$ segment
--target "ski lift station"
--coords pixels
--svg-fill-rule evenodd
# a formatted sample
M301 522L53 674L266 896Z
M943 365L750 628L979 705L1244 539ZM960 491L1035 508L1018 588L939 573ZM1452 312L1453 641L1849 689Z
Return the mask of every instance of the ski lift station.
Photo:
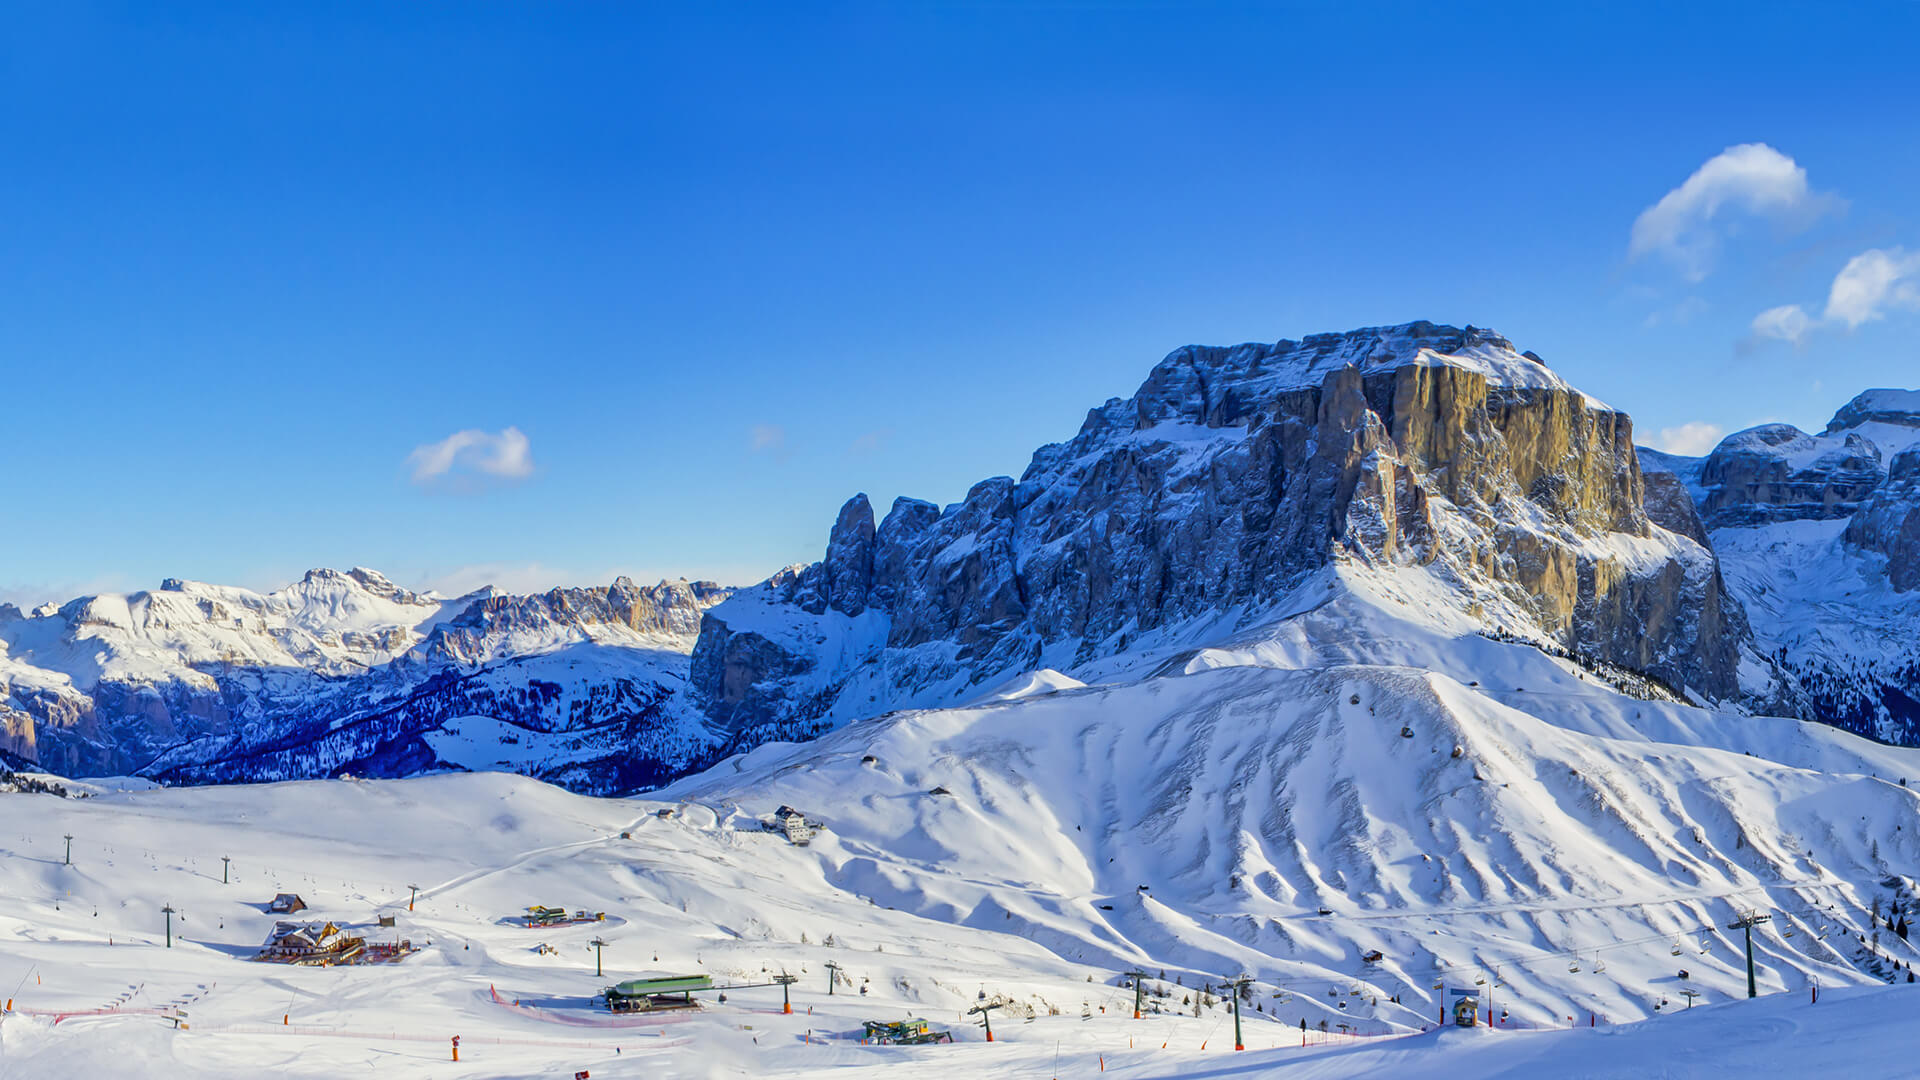
M699 1003L693 999L692 993L713 989L713 981L709 975L671 975L627 980L604 990L603 995L609 1010L616 1013L698 1008Z

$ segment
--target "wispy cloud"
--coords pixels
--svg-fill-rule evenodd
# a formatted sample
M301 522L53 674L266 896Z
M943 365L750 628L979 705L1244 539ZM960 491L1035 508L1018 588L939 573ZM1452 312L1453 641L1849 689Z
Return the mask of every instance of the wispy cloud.
M1789 342L1797 346L1803 344L1813 325L1812 320L1799 304L1788 304L1769 309L1754 317L1750 325L1750 331L1753 339L1771 339Z
M488 481L512 481L526 478L534 471L529 438L516 427L508 427L496 433L473 429L459 431L440 441L416 447L407 458L413 484L425 487L445 486L460 489L476 490Z
M1711 308L1707 301L1697 296L1688 296L1677 304L1657 309L1649 313L1643 321L1643 325L1650 328L1664 324L1685 325Z
M787 433L784 427L776 424L757 424L750 429L748 445L751 452L771 454L776 457L786 456Z
M1764 143L1749 143L1728 148L1706 162L1677 187L1640 213L1632 226L1629 249L1630 260L1656 254L1671 262L1692 282L1708 277L1717 256L1722 236L1730 227L1722 213L1731 210L1789 225L1804 225L1841 203L1832 196L1815 193L1809 188L1806 171L1791 158Z
M1725 430L1718 425L1698 421L1659 430L1656 448L1669 453L1687 456L1702 456L1712 450L1721 440Z
M868 456L882 450L892 438L893 431L890 427L867 432L857 437L849 444L848 453L853 456Z
M527 563L490 562L464 565L441 571L430 571L417 575L415 588L437 592L449 597L463 596L490 585L504 592L519 595L544 592L556 587L592 580L599 584L606 584L615 575L609 575L603 580L581 578L565 570L535 562Z
M31 583L0 583L0 603L14 604L25 613L47 603L62 604L79 597L113 593L125 593L137 590L140 586L124 575L110 575L75 581Z

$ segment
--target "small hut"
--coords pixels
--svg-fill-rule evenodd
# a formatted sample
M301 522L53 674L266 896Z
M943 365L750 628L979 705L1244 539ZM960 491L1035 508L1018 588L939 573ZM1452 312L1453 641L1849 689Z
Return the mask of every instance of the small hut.
M280 893L275 896L266 909L271 913L280 914L293 914L305 910L309 907L299 895L288 893Z

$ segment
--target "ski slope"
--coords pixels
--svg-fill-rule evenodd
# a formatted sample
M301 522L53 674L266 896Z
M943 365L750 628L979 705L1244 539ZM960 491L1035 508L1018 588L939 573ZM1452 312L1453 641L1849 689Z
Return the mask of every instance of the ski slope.
M0 988L16 1009L0 1021L0 1073L28 1077L136 1072L145 1076L345 1075L678 1077L847 1075L1127 1076L1711 1075L1733 1062L1759 1075L1798 1075L1809 1063L1888 1076L1915 1051L1892 1018L1912 1007L1903 967L1915 950L1872 923L1869 908L1910 900L1920 816L1903 778L1920 775L1920 751L1877 745L1828 728L1630 698L1540 651L1404 620L1400 597L1356 587L1292 621L1087 685L1046 671L985 689L975 705L881 716L805 744L771 744L641 799L595 799L502 773L184 789L92 785L90 799L0 794ZM395 966L303 969L247 961L277 919L260 906L279 891L297 892L323 917L426 947ZM700 971L738 987L693 1015L612 1018L587 999L620 977ZM913 1014L956 1032L952 1047L861 1047L859 1022ZM1473 988L1504 1014L1506 1030L1430 1032L1452 990ZM1750 906L1775 913L1756 936L1762 1001L1747 1004L1734 913ZM608 912L608 923L530 931L510 918L535 903ZM1226 1006L1194 989L1243 972L1254 978L1238 1055ZM761 828L760 818L785 802L825 824L805 849ZM1005 1001L991 1046L964 1016L982 996ZM1149 1016L1134 1022L1123 971L1148 970ZM798 974L790 1016L769 977ZM1868 1041L1844 1033L1878 1015L1888 1023ZM594 976L594 936L606 941L606 978ZM163 905L175 908L174 946L165 947ZM1384 647L1420 666L1379 662ZM1689 1016L1681 989L1704 995Z

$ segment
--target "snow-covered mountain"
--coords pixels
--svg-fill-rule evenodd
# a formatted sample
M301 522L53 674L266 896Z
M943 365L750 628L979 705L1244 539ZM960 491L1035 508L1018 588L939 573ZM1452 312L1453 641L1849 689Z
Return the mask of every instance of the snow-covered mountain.
M1717 700L1740 699L1742 667L1764 668L1699 530L1650 515L1628 416L1586 396L1492 331L1414 323L1263 345L1179 349L1157 365L1133 397L1094 408L1076 438L1040 449L1022 477L986 479L950 508L902 498L877 526L864 495L843 506L821 563L779 575L707 611L691 669L695 701L740 744L806 733L891 708L957 702L1020 672L1048 666L1082 678L1204 645L1270 620L1307 577L1335 565L1418 593L1462 625L1577 656L1592 668ZM1345 576L1324 579L1337 596Z
M371 570L320 570L271 594L172 579L154 591L86 597L27 613L0 606L0 680L4 749L69 775L143 773L175 783L296 778L349 772L393 775L446 766L512 769L594 790L623 790L673 775L708 752L713 742L678 705L687 657L702 610L727 595L712 583L666 582L645 589L623 578L603 588L559 589L535 596L507 596L489 589L456 599L408 591Z
M72 776L133 772L184 783L502 767L601 792L660 783L767 740L807 737L890 710L964 704L1043 669L1091 683L1143 677L1212 647L1295 648L1316 609L1349 603L1357 590L1416 604L1446 633L1526 643L1631 694L1820 720L1895 741L1920 742L1920 648L1912 645L1920 578L1920 393L1874 390L1850 403L1820 435L1774 424L1733 435L1703 460L1636 451L1627 415L1585 395L1494 331L1419 322L1268 344L1180 348L1154 367L1134 395L1095 407L1073 439L1040 448L1022 477L985 479L951 507L902 498L879 521L863 495L842 506L821 559L737 592L690 582L449 598L404 590L371 571L318 571L273 594L172 580L153 592L85 598L28 614L0 606L0 748Z
M1081 1072L1198 1073L1225 1017L1187 988L1248 974L1257 1034L1276 1055L1309 1023L1402 1034L1430 1025L1459 991L1488 994L1520 1026L1635 1020L1746 994L1739 911L1771 913L1755 936L1760 993L1904 982L1920 953L1886 919L1920 906L1920 751L1841 729L1909 742L1916 598L1912 577L1920 417L1902 392L1864 394L1817 436L1771 426L1733 436L1704 460L1634 449L1630 422L1490 331L1416 323L1265 345L1177 350L1131 396L1093 409L1077 437L1039 450L1023 477L986 480L949 508L903 498L879 522L863 496L841 508L822 560L736 592L686 582L452 599L409 593L369 572L321 573L273 595L181 583L0 620L15 752L182 782L506 768L598 792L659 785L644 799L592 800L499 775L35 799L14 858L0 861L0 944L33 964L84 954L49 1009L128 983L115 934L151 934L154 873L202 910L254 932L263 918L193 862L241 840L257 886L295 882L333 908L400 907L393 865L422 867L421 923L445 949L364 983L302 972L329 1040L362 1008L446 1032L509 1023L527 1046L555 1031L602 1040L583 948L560 958L500 919L540 887L611 915L609 959L748 982L779 969L857 978L889 1009L954 1018L989 992L1032 1010L1032 1040L1079 1041ZM697 1051L615 1049L611 1074L667 1075L724 1045L761 1076L879 1059L783 1056L750 1040L789 1021L745 1012L747 989L703 1018ZM283 991L210 938L149 964L161 978L248 989L194 1007L207 1035L274 1029ZM851 1032L869 1003L812 991L802 1046ZM1146 1028L1126 1026L1124 972L1141 967L1169 994ZM760 826L783 803L822 825L802 847ZM1044 1069L1038 1053L986 1064L984 1076ZM1143 1031L1190 1051L1133 1057ZM53 857L66 834L85 837L84 866ZM148 839L159 821L184 839L173 848Z
M1150 671L1087 682L1039 671L962 706L901 712L849 725L807 743L765 745L655 794L735 811L744 822L787 803L827 823L812 849L828 884L939 923L1010 931L1069 960L1114 971L1175 965L1193 973L1246 971L1272 989L1311 987L1305 1014L1418 1027L1454 988L1485 979L1528 1020L1593 1012L1616 1019L1653 1015L1688 985L1744 993L1743 955L1721 928L1741 908L1774 913L1757 942L1765 992L1904 978L1892 962L1920 956L1874 918L1920 898L1920 750L1877 744L1830 727L1625 693L1574 661L1476 634L1460 618L1435 614L1441 594L1415 591L1367 569L1335 564L1310 575L1281 605L1286 617L1168 659Z
M1642 449L1642 468L1679 502L1693 502L1730 587L1748 615L1755 651L1768 658L1774 671L1746 670L1749 691L1778 711L1831 723L1883 740L1920 745L1920 391L1878 389L1864 392L1842 408L1822 433L1809 434L1785 424L1770 424L1729 435L1705 458L1676 457Z

